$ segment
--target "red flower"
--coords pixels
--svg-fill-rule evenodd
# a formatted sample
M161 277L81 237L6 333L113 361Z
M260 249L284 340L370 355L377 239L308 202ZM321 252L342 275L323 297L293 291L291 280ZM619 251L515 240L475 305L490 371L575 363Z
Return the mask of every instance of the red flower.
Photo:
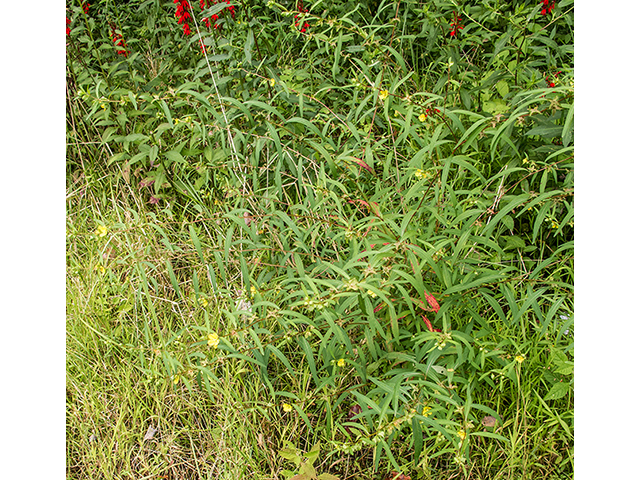
M113 42L116 47L122 47L115 52L120 55L124 55L126 58L131 52L125 49L126 45L123 38L121 34L116 32L116 29L114 24L110 22L109 24L111 33L111 37Z
M541 0L542 5L543 3L543 7L541 11L541 15L546 15L552 11L555 7L555 0L551 0L551 5L549 5L549 0Z
M85 14L88 14L88 12L90 5L89 3L83 3L82 6L83 10Z
M548 87L552 88L556 86L555 82L553 82L549 75L546 75L545 78L546 84L547 82ZM558 76L561 72L559 71L554 74L554 77L558 77Z
M118 34L114 31L112 33L112 40L115 46L122 47L124 47L116 51L116 53L120 55L124 55L126 57L128 56L130 52L129 51L124 49L125 45L122 35Z
M230 5L230 0L220 0L220 2L213 0L200 0L200 6L202 10L204 10L214 4L219 3L225 3L230 6L225 8L217 14L213 14L210 19L208 18L202 19L206 27L209 28L213 25L213 28L219 29L221 25L220 24L216 24L217 20L223 16L225 12L229 12L232 18L235 18L235 6Z
M299 22L298 17L299 19L300 14L308 13L308 9L305 9L302 0L297 1L297 8L299 13L297 13L294 17L295 21L294 24L297 28L299 26ZM302 33L305 33L310 26L306 21L305 21L301 30Z
M448 34L452 37L455 37L459 29L460 30L465 27L464 26L460 24L460 18L457 13L458 12L454 12L453 15L453 20L450 24L452 28L451 32Z
M199 40L200 48L201 46L202 53L206 55L206 48L202 40Z
M67 36L71 34L70 33L71 30L69 26L71 22L69 18L66 18L66 34Z
M190 35L190 29L189 22L191 21L192 17L190 13L191 8L190 4L188 0L174 0L174 3L177 4L175 16L178 17L178 24L183 24L183 30L185 35Z

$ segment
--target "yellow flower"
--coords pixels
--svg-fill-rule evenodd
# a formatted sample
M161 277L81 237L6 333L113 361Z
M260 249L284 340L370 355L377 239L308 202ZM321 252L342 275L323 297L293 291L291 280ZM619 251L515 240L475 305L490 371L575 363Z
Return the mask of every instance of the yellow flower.
M419 117L419 121L421 122L425 122L427 118L428 117L424 114L421 114Z
M269 82L272 87L275 86L276 80L273 78L272 77L269 81Z
M219 336L215 332L208 335L208 345L214 347L212 348L217 348L219 343Z
M458 430L457 433L457 434L463 441L466 437L466 432L462 430Z
M282 405L282 410L283 408L284 412L291 412L292 410L292 406L290 404L284 403Z
M93 268L97 271L102 274L106 273L105 272L105 268L101 265L97 265Z
M381 101L383 101L388 97L389 93L387 90L381 90L379 94L379 97Z
M377 294L370 290L367 290L367 294L373 298L376 298L377 296Z
M253 297L257 292L257 291L256 287L252 285L250 288L250 292Z
M418 179L422 179L427 177L427 173L421 169L417 169L415 173L414 174Z
M201 297L199 299L199 304L203 307L207 307L208 303L208 302L205 298Z
M345 365L345 360L343 358L339 358L341 359L338 359L337 363L338 367L344 367Z
M175 375L174 380L174 384L178 384L180 380L180 376L179 375Z
M107 227L103 225L99 225L94 232L94 234L100 237L103 237L107 235L108 231Z
M525 357L520 355L517 355L515 358L516 362L521 363L525 360Z
M425 406L424 408L423 406L422 415L425 416L429 416L431 413L432 408L429 406Z

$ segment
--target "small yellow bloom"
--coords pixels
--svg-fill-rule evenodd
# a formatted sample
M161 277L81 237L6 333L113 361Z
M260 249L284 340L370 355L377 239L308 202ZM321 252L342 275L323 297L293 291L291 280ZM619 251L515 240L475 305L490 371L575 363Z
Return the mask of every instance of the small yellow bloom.
M424 114L422 114L418 117L420 122L425 122L427 118L428 117Z
M257 291L256 287L252 285L250 288L250 292L253 297L257 292Z
M525 357L520 355L517 355L515 358L516 362L521 363L525 360Z
M379 94L379 97L381 101L384 101L389 95L389 94L388 90L381 90Z
M94 232L94 234L100 237L103 237L107 235L108 231L107 227L103 225L99 225Z
M180 380L180 376L179 375L175 375L174 378L174 384L178 384Z
M432 408L429 406L425 406L422 411L422 415L425 416L429 416L431 413Z
M337 363L338 367L344 367L345 365L345 360L343 358L339 358L341 359L338 359Z
M94 269L100 273L103 274L105 273L105 268L101 265L96 265Z
M202 307L207 307L208 303L208 302L205 298L201 297L200 296L199 301L198 299L199 303Z
M427 173L421 169L417 169L415 173L414 174L418 179L422 179L427 177Z
M214 347L212 348L217 348L219 343L219 336L215 332L208 335L208 345Z
M284 412L291 412L292 410L292 406L290 404L284 403L282 405L282 410L283 408Z
M269 81L269 82L272 87L275 86L276 80L273 78L272 77Z
M466 437L466 432L462 430L458 430L457 433L457 434L463 441Z
M367 290L367 294L373 298L376 298L377 296L377 294L370 290Z

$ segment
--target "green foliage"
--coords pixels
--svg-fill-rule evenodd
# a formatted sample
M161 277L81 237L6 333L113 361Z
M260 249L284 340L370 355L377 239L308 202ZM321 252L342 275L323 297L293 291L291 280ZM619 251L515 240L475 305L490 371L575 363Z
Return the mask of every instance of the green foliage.
M325 478L312 467L320 444L329 448L328 457L361 458L370 465L402 471L412 468L430 476L436 468L495 474L495 465L478 466L484 454L504 456L517 466L523 413L532 401L564 431L560 448L572 450L573 194L573 1L562 0L550 14L542 16L538 2L368 1L236 4L236 16L222 15L217 28L192 25L193 36L185 36L176 21L174 3L149 0L135 5L99 1L86 15L77 4L69 7L68 68L68 177L92 182L104 170L150 210L147 220L112 223L109 243L124 250L133 224L156 238L162 254L133 255L121 266L136 292L108 293L129 298L125 307L105 307L105 316L148 320L139 325L144 352L157 352L162 370L141 353L139 367L154 377L215 397L225 361L258 378L262 411L279 410L300 420L299 448L311 448L304 462L290 442L279 453L300 470L296 478ZM194 319L178 326L167 322L155 299L160 296ZM482 426L485 416L502 419L491 432ZM127 56L113 44L114 32L124 38ZM561 471L570 473L573 454L565 454ZM108 269L113 288L118 288L117 272ZM196 19L204 15L192 1Z

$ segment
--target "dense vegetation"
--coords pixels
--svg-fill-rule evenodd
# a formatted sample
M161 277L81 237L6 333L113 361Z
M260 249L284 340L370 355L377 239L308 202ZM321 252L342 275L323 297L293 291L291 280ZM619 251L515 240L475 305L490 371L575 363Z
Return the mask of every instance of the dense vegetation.
M67 2L67 478L196 478L321 479L570 478L573 468L573 0L469 1L442 0L310 2L161 1L121 2L105 0L94 3Z

